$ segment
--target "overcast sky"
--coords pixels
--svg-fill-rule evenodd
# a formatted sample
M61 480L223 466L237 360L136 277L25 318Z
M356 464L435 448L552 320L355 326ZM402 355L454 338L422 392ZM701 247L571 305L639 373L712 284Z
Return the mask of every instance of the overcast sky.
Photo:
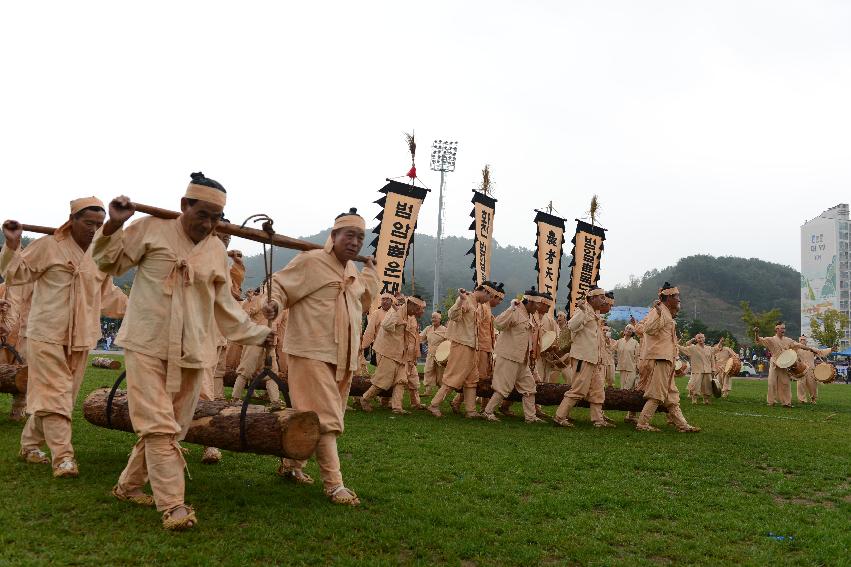
M800 223L851 197L851 3L814 1L502 2L460 2L6 2L0 10L0 158L1 216L35 224L60 224L72 197L95 194L106 200L120 193L144 203L175 208L192 171L200 170L229 188L228 218L236 222L261 210L274 216L279 232L296 237L326 228L337 213L355 205L371 219L384 178L404 175L410 164L402 132L416 130L419 175L433 190L421 210L420 232L436 232L438 175L428 170L429 145L434 138L459 140L458 169L449 176L446 232L468 236L471 191L485 162L492 166L498 201L494 235L501 244L534 246L533 209L552 204L568 220L584 216L593 193L602 201L601 224L609 230L600 284L607 287L696 253L756 257L800 268Z

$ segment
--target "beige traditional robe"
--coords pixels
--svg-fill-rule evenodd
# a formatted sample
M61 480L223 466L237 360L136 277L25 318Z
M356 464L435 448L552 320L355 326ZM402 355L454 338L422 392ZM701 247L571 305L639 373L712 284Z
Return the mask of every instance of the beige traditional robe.
M455 324L449 326L448 333L451 344L450 352L443 378L444 385L457 390L466 387L475 387L478 381L479 375L477 349L480 310L471 293L462 298L460 295L448 312L449 319Z
M712 347L695 343L684 346L678 345L679 352L689 358L691 373L690 379L688 383L688 392L690 397L702 396L705 399L712 395L711 383L713 368L713 351Z
M616 341L608 337L604 333L603 337L604 345L604 353L605 369L604 380L606 387L614 387L614 381L616 372L615 363L615 355Z
M366 266L360 274L352 261L343 266L332 252L314 250L299 254L282 270L273 275L272 296L278 310L289 308L289 319L283 350L287 355L289 367L289 390L293 408L298 410L315 411L320 419L321 438L316 455L325 488L332 489L343 484L335 438L344 431L344 414L353 372L357 369L361 335L360 330L363 311L377 294L379 285L378 275L374 268ZM305 462L286 459L283 464L290 469L301 469Z
M493 321L500 333L496 340L495 351L496 356L492 384L494 394L485 408L485 415L493 414L496 407L516 389L523 397L523 405L524 417L528 420L534 420L536 415L535 402L536 384L529 366L530 352L532 348L531 318L522 303L508 308Z
M127 388L132 422L139 439L119 480L119 488L128 494L140 489L150 480L157 509L163 512L184 504L183 456L177 443L188 430L205 373L212 373L218 357L216 327L231 341L256 345L262 344L269 332L269 328L252 323L232 296L226 253L222 241L212 234L196 244L184 232L180 219L167 220L146 216L106 237L100 230L93 243L93 257L102 271L119 276L135 266L136 271L127 312L116 340L126 351Z
M722 393L725 395L731 391L733 377L726 373L726 363L732 358L739 358L737 354L729 347L723 346L720 343L713 347L715 373L720 378Z
M766 397L768 405L774 405L775 401L779 402L785 406L791 406L792 402L791 395L791 385L792 377L788 370L777 367L776 362L777 357L784 351L788 349L798 350L802 348L801 344L788 337L779 338L775 335L770 337L757 337L757 342L765 347L770 351L771 355L769 370L767 395Z
M81 249L67 229L37 240L22 250L12 250L5 246L0 253L0 272L9 286L33 284L31 306L26 328L29 374L27 393L27 408L30 415L21 437L22 450L38 449L45 441L51 451L54 468L66 458L73 458L74 452L71 443L71 419L74 406L82 381L88 353L101 337L100 315L119 318L124 315L127 298L113 283L111 278L96 267L90 251Z
M615 342L615 352L617 360L617 370L620 375L620 383L621 389L626 389L631 390L635 388L640 346L638 341L632 337L627 338L622 337Z
M816 403L818 392L818 382L815 378L814 370L816 365L815 357L815 353L802 349L798 350L798 358L807 366L805 377L797 380L797 397L799 402L804 403ZM824 349L818 350L818 355L824 357L831 353L832 349Z
M552 365L545 359L541 357L539 364L540 364L539 377L544 383L557 383L560 370ZM539 340L543 338L543 334L550 331L555 332L558 336L560 329L556 320L550 311L540 317L540 323ZM539 344L538 350L539 354L541 348Z
M376 339L383 320L392 309L392 307L387 310L380 307L368 314L367 320L367 324L361 340L361 350L372 347Z
M478 376L479 380L486 380L492 376L493 368L493 361L494 339L495 335L494 326L494 317L489 303L478 304L479 312L477 316L477 334L476 345Z
M679 406L680 395L674 378L674 362L678 355L678 344L675 324L670 311L665 304L660 304L657 309L652 307L648 314L636 327L636 331L642 338L641 344L642 358L639 369L639 384L637 389L644 391L645 405L639 418L639 425L648 425L660 404L667 407L671 418L676 426L681 429L690 427Z
M606 338L602 328L602 320L597 312L587 303L582 303L567 323L573 339L570 354L573 377L570 390L566 392L555 416L561 419L569 418L570 409L582 399L589 401L591 421L595 423L603 423L602 405L605 399L605 387L604 383Z
M442 385L443 367L438 364L435 359L435 354L437 349L441 343L447 340L447 328L443 325L439 325L436 329L433 325L429 325L420 334L421 339L426 341L427 345L427 355L424 370L424 379L425 385L429 387L438 386Z

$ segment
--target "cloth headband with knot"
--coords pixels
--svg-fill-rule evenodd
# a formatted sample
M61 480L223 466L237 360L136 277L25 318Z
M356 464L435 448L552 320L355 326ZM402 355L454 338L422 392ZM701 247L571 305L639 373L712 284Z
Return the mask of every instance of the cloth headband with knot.
M539 296L526 294L525 296L524 294L524 299L528 302L532 302L536 303L541 301L543 299Z
M679 295L679 291L677 287L671 287L673 288L664 289L660 289L659 292L660 295L668 296L675 295Z
M437 316L441 318L442 318L442 314L436 311L431 314L431 317Z
M344 228L360 228L361 230L365 230L365 220L358 214L351 213L343 215L336 219L331 232ZM326 253L332 253L333 247L333 241L330 233L323 247Z
M393 300L395 299L393 295L389 293L385 292L380 295L380 299L386 299Z
M220 190L210 187L193 183L189 183L184 197L188 199L195 199L200 200L214 204L224 208L226 204L226 193Z
M70 203L70 214L75 214L87 208L93 207L97 207L105 210L104 203L93 195L92 197L86 197L73 200Z
M482 287L486 290L492 295L495 296L499 295L500 292L496 289L487 284L483 284Z
M586 297L592 297L601 295L605 295L605 290L601 288L596 288L591 290L586 293Z

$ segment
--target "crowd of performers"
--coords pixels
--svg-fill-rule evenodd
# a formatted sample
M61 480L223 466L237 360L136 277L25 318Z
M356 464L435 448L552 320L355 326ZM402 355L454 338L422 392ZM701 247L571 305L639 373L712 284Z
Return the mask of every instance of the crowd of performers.
M688 397L708 403L713 372L727 396L731 386L727 362L738 355L720 344L710 348L700 335L681 346L673 322L680 308L679 290L666 282L646 319L627 326L622 338L614 341L603 317L614 304L614 295L596 287L589 290L569 320L562 311L554 317L553 297L531 288L495 318L491 311L507 299L502 283L486 282L471 291L461 289L444 325L443 313L433 312L430 326L418 328L426 304L419 296L381 295L379 308L368 312L379 291L379 277L370 257L360 271L354 262L364 244L366 221L353 209L336 217L324 248L301 253L257 289L242 293L245 272L240 251L227 251L229 237L214 230L224 211L227 193L221 184L196 172L180 202L181 216L172 220L145 216L125 226L136 210L128 197L118 196L106 206L94 196L71 201L69 221L21 250L22 224L8 219L3 225L5 244L0 252L0 341L14 346L28 364L29 380L25 398L14 397L11 418L24 421L19 458L30 464L51 464L54 477L78 477L79 471L71 440L72 414L90 352L101 336L100 316L123 319L116 343L124 348L129 412L138 439L111 492L117 500L157 508L167 530L185 530L198 524L196 513L184 500L184 453L179 443L187 433L198 400L225 399L224 376L229 366L237 367L232 397L237 399L271 357L272 371L286 377L292 408L318 414L321 434L315 454L324 491L333 504L359 505L359 497L343 483L336 440L343 432L353 374L366 373L368 356L376 365L369 389L352 405L371 412L380 393L390 391L389 408L404 415L403 397L407 390L411 406L441 418L443 401L452 394L451 409L468 417L499 421L497 414L513 415L508 397L515 389L522 397L522 415L528 424L549 418L535 402L536 384L563 381L570 386L551 420L558 426L572 427L571 408L585 399L594 427L615 427L603 411L606 386L612 387L617 370L622 388L640 390L646 402L640 414L625 416L639 431L659 431L650 423L659 405L666 407L669 421L680 432L698 432L683 416L675 376L680 354L688 357L692 370ZM811 355L804 362L813 367L813 356L827 354L785 337L781 323L774 337L755 337L773 353L767 402L791 405L790 374L773 363L777 355L789 348ZM314 484L301 461L282 459L277 474L298 484ZM429 405L422 403L417 362L422 340L428 347L424 376ZM111 282L134 267L136 271L129 298ZM268 378L265 386L273 406L283 405L276 381ZM477 384L490 379L493 396L477 400ZM207 446L202 460L215 463L222 457L219 449ZM816 401L815 383L807 382L798 394ZM14 363L12 349L2 349L0 363ZM448 356L437 356L448 341ZM557 336L553 347L542 339Z

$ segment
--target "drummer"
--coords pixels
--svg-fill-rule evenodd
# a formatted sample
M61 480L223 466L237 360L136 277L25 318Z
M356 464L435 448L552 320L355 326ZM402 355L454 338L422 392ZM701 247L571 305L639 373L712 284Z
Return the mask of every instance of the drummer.
M689 396L693 404L697 403L699 396L707 406L712 393L711 385L712 377L712 368L713 354L712 349L705 344L705 335L699 333L687 342L685 346L677 345L679 352L689 358L691 370L691 376L687 386Z
M807 367L805 376L797 381L797 397L799 402L805 404L810 403L815 404L817 400L817 394L818 382L815 377L815 355L823 357L829 355L834 349L828 348L826 349L821 349L799 350L798 354L799 358ZM807 337L802 335L798 342L807 347Z
M765 346L771 354L768 379L767 404L772 407L776 401L788 408L792 408L791 391L791 384L792 376L788 369L778 367L776 363L778 357L785 351L791 349L797 351L810 348L785 336L786 328L783 321L778 321L775 327L775 335L771 337L760 337L758 328L754 328L755 343Z
M722 337L713 349L714 366L716 374L721 384L722 398L727 399L732 387L732 374L727 368L728 360L739 360L738 355L729 347L724 345L724 338Z

